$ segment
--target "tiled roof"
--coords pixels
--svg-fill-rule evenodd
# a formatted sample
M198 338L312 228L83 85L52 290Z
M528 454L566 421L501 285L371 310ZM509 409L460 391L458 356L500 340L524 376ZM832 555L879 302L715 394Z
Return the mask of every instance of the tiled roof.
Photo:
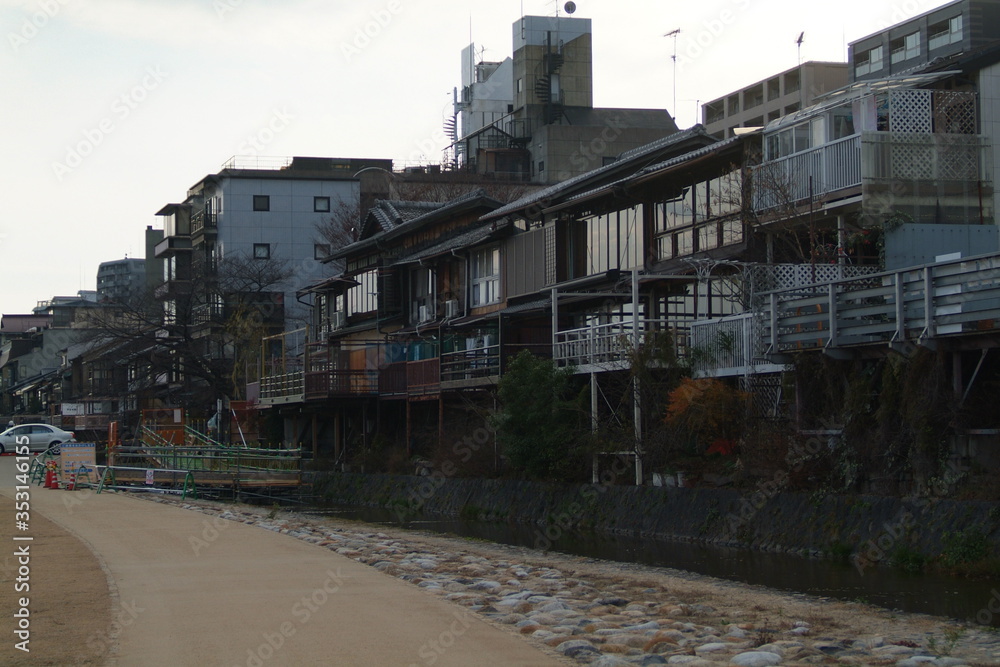
M575 188L582 187L589 181L599 181L603 177L607 177L619 171L627 172L631 169L638 170L646 166L642 160L687 140L695 138L712 138L701 124L623 153L616 162L568 179L562 182L527 195L486 215L484 219L498 218L549 200L559 195L568 196Z

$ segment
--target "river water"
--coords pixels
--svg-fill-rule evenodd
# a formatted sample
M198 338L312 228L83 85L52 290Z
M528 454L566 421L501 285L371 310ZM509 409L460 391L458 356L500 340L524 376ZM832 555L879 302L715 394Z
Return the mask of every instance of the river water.
M553 551L608 560L680 569L725 579L817 596L864 602L902 611L926 613L1000 626L1000 613L991 612L990 607L1000 611L1000 582L975 581L936 574L913 574L886 567L868 567L863 574L850 564L843 562L698 544L614 535L568 531L550 540L537 526L466 520L430 515L419 516L401 525L397 515L389 510L352 507L324 507L303 511L386 525L423 530L534 548L550 544Z

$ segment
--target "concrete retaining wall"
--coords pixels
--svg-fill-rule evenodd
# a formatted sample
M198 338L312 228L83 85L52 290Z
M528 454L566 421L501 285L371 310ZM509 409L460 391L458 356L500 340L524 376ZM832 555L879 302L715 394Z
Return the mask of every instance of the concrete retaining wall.
M995 551L1000 543L1000 507L997 503L926 499L914 500L868 496L824 496L780 492L777 487L744 494L734 490L592 485L557 485L501 480L451 479L439 474L428 477L334 473L318 473L313 481L315 490L327 503L392 509L406 517L422 511L447 516L540 525L548 535L580 528L663 539L693 541L781 552L854 554L853 559L877 560L905 547L931 557L942 552L946 532L978 530L987 536Z

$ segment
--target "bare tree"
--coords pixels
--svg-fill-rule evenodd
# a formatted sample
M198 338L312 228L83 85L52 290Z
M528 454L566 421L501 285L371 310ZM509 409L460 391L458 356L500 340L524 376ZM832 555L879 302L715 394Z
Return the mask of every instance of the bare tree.
M91 322L96 350L134 368L127 385L118 389L124 394L144 389L165 405L209 410L217 398L234 399L242 396L246 382L253 375L263 335L280 331L284 324L282 289L289 275L286 265L278 260L256 260L238 255L221 261L215 267L208 261L193 261L189 279L167 283L155 289L134 292L127 297L105 304Z

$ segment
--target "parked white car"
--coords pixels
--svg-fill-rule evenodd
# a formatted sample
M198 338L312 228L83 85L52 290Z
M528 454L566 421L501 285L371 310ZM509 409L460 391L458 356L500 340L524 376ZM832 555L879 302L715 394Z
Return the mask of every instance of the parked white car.
M27 437L29 451L36 452L43 451L61 443L75 441L75 434L47 424L21 424L7 429L0 434L0 454L7 452L15 452L18 444L24 442L23 437Z

